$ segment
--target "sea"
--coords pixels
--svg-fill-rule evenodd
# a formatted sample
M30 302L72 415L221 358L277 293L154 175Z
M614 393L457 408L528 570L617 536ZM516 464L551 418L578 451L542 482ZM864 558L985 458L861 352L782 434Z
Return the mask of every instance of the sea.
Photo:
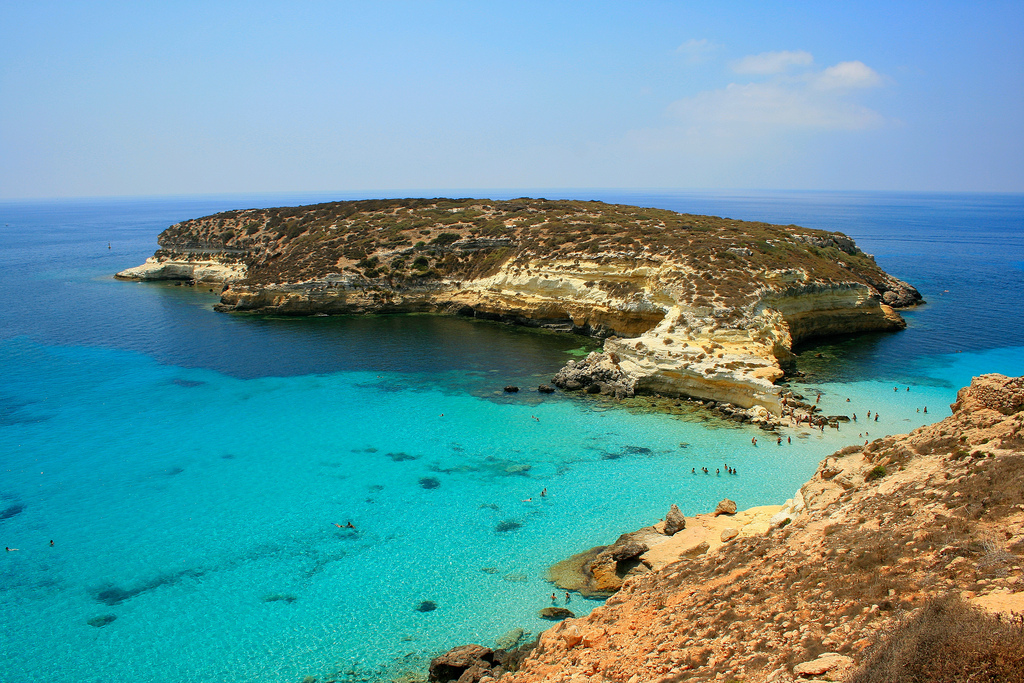
M710 511L724 497L743 507L783 503L813 474L819 461L842 446L910 430L948 416L958 389L982 372L1024 375L1024 195L830 192L720 192L455 189L404 193L325 193L0 202L0 539L9 550L0 555L0 681L62 683L384 681L422 673L436 654L467 642L490 646L520 628L528 639L551 625L538 611L553 604L583 616L602 602L555 589L544 573L551 564L661 519L673 502L687 515ZM904 312L906 331L825 339L798 348L799 392L819 399L826 414L859 414L836 430L789 429L781 446L753 428L719 420L686 404L668 413L642 399L620 402L534 390L566 362L600 347L594 339L474 320L426 315L291 318L214 313L219 294L209 288L117 281L112 274L152 256L159 232L174 222L230 209L301 204L371 196L462 196L590 199L845 232L890 273L915 285L928 303Z

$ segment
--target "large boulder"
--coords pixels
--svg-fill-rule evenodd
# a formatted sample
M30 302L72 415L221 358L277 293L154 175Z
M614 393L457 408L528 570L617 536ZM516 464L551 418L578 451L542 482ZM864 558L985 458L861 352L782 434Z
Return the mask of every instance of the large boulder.
M1011 415L1024 409L1024 377L1011 378L1003 375L993 373L979 376L974 378L969 386L963 388L958 391L956 402L950 406L954 413L964 410L971 412L983 409L994 410L1003 415Z
M721 514L731 515L735 514L737 510L737 504L733 501L729 499L724 499L718 503L714 511L714 516L723 515Z
M838 676L847 672L852 666L853 662L852 658L833 652L828 652L820 655L817 659L796 665L793 670L794 675L805 677L817 677L828 673L831 680L839 680Z
M483 646L470 644L457 647L433 659L430 664L428 680L432 683L448 683L452 681L458 681L462 683L475 683L485 676L490 675L495 663L494 652L489 648Z
M667 536L672 536L685 528L685 518L675 503L673 503L665 517L664 531Z
M634 393L633 381L629 379L619 365L614 354L608 353L593 352L581 361L570 360L552 379L552 384L567 391L585 389L587 393L612 395L618 398L632 397Z
M586 597L597 596L609 596L617 591L627 577L647 572L650 568L639 557L649 550L649 546L643 541L646 537L663 536L651 526L638 531L623 535L612 545L595 547L589 551L575 555L552 566L548 571L548 578L564 590L577 591Z

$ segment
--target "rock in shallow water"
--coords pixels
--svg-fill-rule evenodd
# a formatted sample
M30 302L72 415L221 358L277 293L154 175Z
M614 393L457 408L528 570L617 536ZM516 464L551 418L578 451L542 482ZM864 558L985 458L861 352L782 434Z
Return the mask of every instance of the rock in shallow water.
M495 663L494 652L489 648L478 645L464 645L452 649L431 661L428 680L432 683L447 683L451 681L469 680L476 681L490 672Z
M568 618L575 617L575 614L571 611L565 608L559 607L547 607L540 610L540 617L544 619L559 621Z
M103 627L110 624L117 619L117 616L112 614L107 614L94 617L88 620L88 624L95 627Z

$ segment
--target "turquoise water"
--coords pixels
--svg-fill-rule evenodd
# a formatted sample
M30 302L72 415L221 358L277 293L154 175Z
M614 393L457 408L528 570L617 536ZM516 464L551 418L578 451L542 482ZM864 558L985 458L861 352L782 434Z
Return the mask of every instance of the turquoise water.
M691 515L727 496L743 507L784 501L812 474L819 459L843 445L909 429L946 416L957 389L981 371L1024 375L1024 330L1016 311L1024 272L1005 265L1021 261L1021 197L974 197L975 210L944 197L767 195L752 197L611 194L605 198L743 218L793 213L778 223L849 220L842 228L863 244L875 239L881 265L921 287L930 304L908 315L910 327L903 333L826 341L801 350L802 392L820 392L826 413L858 413L859 421L835 431L792 430L793 445L750 444L756 432L688 415L676 418L560 395L501 392L506 383L532 388L591 342L581 338L431 316L289 319L230 317L212 312L213 294L181 287L115 282L109 274L151 255L157 232L175 220L240 206L294 203L294 198L213 198L0 205L0 307L4 310L0 335L0 537L14 551L0 555L1 681L226 681L375 680L422 668L436 652L467 642L489 644L516 626L534 633L550 625L536 617L553 590L542 578L548 564L660 518L673 501ZM885 228L896 216L930 235L916 258L905 258ZM693 476L690 469L726 463L739 468L739 477ZM977 223L976 245L953 254L963 221ZM580 615L599 603L572 596L569 608ZM941 289L987 305L960 308ZM954 258L959 264L941 279L930 273Z

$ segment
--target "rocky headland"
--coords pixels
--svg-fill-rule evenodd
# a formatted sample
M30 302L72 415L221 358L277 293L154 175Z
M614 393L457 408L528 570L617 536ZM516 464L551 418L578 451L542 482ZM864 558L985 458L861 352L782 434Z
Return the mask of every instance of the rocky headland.
M906 325L895 309L922 301L915 288L889 275L842 233L583 201L553 201L523 198L509 201L466 199L407 199L340 202L297 207L232 211L174 224L159 235L159 251L143 265L117 273L119 279L178 280L222 284L220 311L298 315L360 313L435 312L470 316L604 337L604 352L555 380L560 386L623 396L644 393L691 397L746 409L758 407L777 415L783 412L782 391L776 384L791 361L794 343L818 336L900 329Z
M584 618L567 618L543 633L532 650L495 658L486 647L476 652L476 669L433 671L431 680L470 683L499 679L502 683L692 681L792 682L845 680L859 683L889 681L1024 681L1024 379L984 374L959 392L950 417L910 433L843 449L822 461L815 475L783 506L739 512L725 500L713 514L684 519L673 505L663 521L555 566L550 578L612 597Z

